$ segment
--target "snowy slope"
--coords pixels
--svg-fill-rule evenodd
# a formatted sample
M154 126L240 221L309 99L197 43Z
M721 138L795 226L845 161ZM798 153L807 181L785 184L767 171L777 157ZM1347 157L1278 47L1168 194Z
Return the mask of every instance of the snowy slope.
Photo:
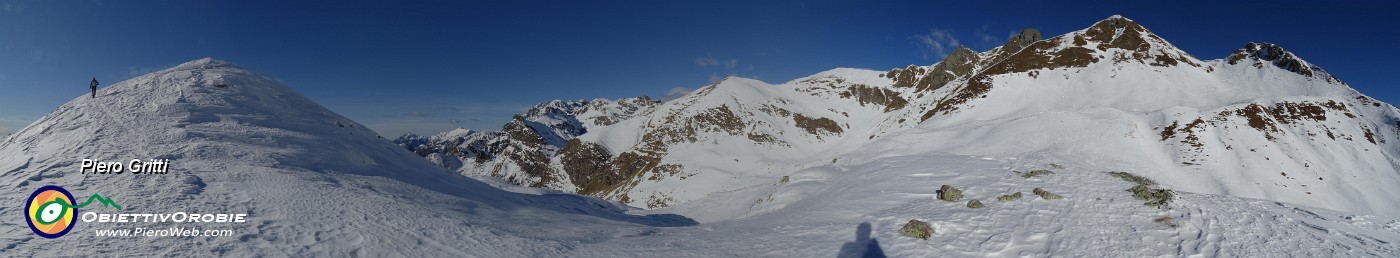
M1019 159L940 154L891 156L857 164L817 166L794 172L787 182L771 181L755 188L732 192L656 211L689 214L712 214L741 208L745 215L735 218L695 217L703 223L697 227L665 228L644 237L580 248L577 256L600 257L827 257L864 257L876 253L896 257L1324 257L1392 257L1400 255L1400 222L1391 216L1362 215L1263 200L1180 192L1167 209L1144 206L1126 190L1134 185L1097 170L1099 160L1081 159L1082 163L1055 163L1062 168L1051 167L1052 158ZM912 218L932 223L936 233L927 240L900 236L899 228ZM960 203L934 200L934 190L945 183L962 189L965 198ZM1035 169L1051 169L1054 174L1026 179L1013 172ZM1057 200L1044 200L1031 193L1037 187L1065 197ZM1004 202L995 200L999 195L1022 192L1023 198ZM967 199L980 199L987 207L975 210L964 205ZM1172 218L1174 226L1155 221L1162 217Z
M600 200L560 194L527 195L507 192L437 167L385 140L359 124L334 113L271 80L228 63L205 58L102 88L97 97L79 96L0 143L1 203L18 204L40 185L60 185L76 195L102 194L120 203L122 210L86 207L86 211L109 213L249 213L248 223L220 224L130 223L78 223L70 234L59 239L45 239L34 234L18 219L0 220L0 252L8 256L209 256L469 256L494 257L558 255L584 243L650 230L651 226L693 225L691 220L674 215L640 216L623 214L621 208ZM77 170L83 158L124 162L131 159L170 158L170 174L83 174ZM167 228L176 226L234 230L235 235L224 237L95 237L95 231L104 229ZM23 209L8 205L0 209L0 217L20 218Z

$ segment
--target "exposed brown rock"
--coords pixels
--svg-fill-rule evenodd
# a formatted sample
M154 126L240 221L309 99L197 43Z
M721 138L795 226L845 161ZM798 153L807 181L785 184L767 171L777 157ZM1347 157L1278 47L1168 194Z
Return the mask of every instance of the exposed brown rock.
M992 76L996 75L1023 72L1039 69L1050 69L1068 67L1085 67L1099 59L1092 55L1093 51L1082 47L1069 47L1061 50L1050 52L1055 45L1049 41L1037 41L1004 61L991 66L969 79L966 85L959 89L952 95L943 99L921 117L921 121L925 121L935 115L942 114L948 114L958 109L957 107L975 98L982 98L992 87Z
M1033 28L1024 28L1019 34L1009 39L1003 46L1007 46L1010 49L1017 50L1022 49L1029 45L1042 39L1041 33L1037 30Z
M817 118L810 118L800 114L794 114L793 118L797 127L804 129L809 133L815 135L825 134L821 131L828 133L840 134L844 130L834 121L825 117Z
M904 107L908 104L907 100L901 97L898 92L883 88L872 87L861 84L849 86L846 91L840 93L840 97L845 98L850 98L854 97L862 106L869 104L880 105L885 107L884 111L888 112L900 109Z
M1165 141L1169 139L1174 136L1179 123L1177 121L1173 121L1171 125L1164 127L1160 134L1161 136L1161 141Z
M791 112L785 109L774 106L770 104L765 104L761 106L760 105L759 110L772 115L786 117L791 116Z
M913 87L916 83L926 71L923 67L922 67L911 64L903 68L894 68L884 74L884 77L891 79L894 82L893 87Z
M747 136L750 140L759 143L778 143L779 141L773 135L761 133L749 133Z
M720 131L729 133L731 135L737 135L742 132L745 125L741 119L731 111L727 105L722 105L718 107L711 108L693 117L694 127L707 128L713 131Z
M918 92L937 90L952 81L972 74L978 61L977 53L963 46L959 46L956 50L951 53L946 59L936 64L928 74L919 80L918 84L915 86ZM1034 36L1038 40L1039 35L1037 31Z
M579 193L587 195L602 195L607 193L626 192L625 189L619 189L631 182L638 179L647 171L657 166L660 160L660 156L653 154L641 154L637 152L628 151L619 155L613 160L611 172L604 174L602 178L598 179L598 183L589 188L579 187Z
M1142 39L1141 33L1147 30L1137 23L1127 19L1118 17L1103 20L1095 24L1086 30L1084 34L1089 42L1096 42L1100 43L1097 47L1101 50L1106 50L1111 47L1130 50L1143 51L1147 51L1150 45Z
M1300 103L1286 102L1277 103L1271 107L1258 104L1251 104L1234 112L1238 116L1245 117L1248 121L1249 126L1265 133L1266 138L1271 140L1275 138L1271 133L1279 133L1282 131L1274 123L1283 124L1290 124L1300 120L1323 121L1327 119L1324 105L1330 104L1319 104L1305 101Z
M1233 54L1226 58L1227 63L1234 65L1244 62L1248 59L1258 61L1252 64L1257 68L1262 68L1262 63L1269 63L1279 68L1308 77L1314 77L1325 74L1324 78L1330 81L1341 83L1340 80L1326 73L1321 68L1306 63L1292 53L1277 45L1270 43L1259 43L1251 42L1246 44L1243 48L1236 50Z
M1365 137L1370 143L1377 144L1377 142L1372 131L1368 128L1363 128Z
M1034 29L1030 28L1026 28L1019 34L1013 37L1001 46L992 50L989 58L982 60L978 60L980 66L987 67L1002 62L1021 51L1035 42L1040 41L1041 37L1040 33Z
M523 117L516 115L512 121L504 126L503 132L509 135L511 139L504 152L505 157L517 164L524 173L540 180L532 183L526 184L529 180L525 178L508 178L512 183L534 187L543 187L557 179L553 175L554 170L549 164L549 158L543 151L543 138L532 128L527 125ZM498 165L491 174L500 175L505 168Z
M1199 150L1199 149L1203 148L1204 144L1200 142L1199 138L1196 134L1197 131L1204 131L1205 121L1200 118L1197 118L1192 122L1188 124L1180 130L1187 135L1182 142L1191 146Z
M615 184L617 176L611 168L611 156L607 149L597 143L586 142L576 139L570 139L564 148L560 150L561 165L573 184L578 188L580 194L592 194L603 189L608 189L610 178Z

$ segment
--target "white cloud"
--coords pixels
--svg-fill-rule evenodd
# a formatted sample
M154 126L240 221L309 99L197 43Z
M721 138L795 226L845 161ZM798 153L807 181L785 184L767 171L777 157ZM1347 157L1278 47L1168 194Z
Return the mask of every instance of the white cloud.
M714 66L719 65L719 61L712 56L708 55L703 57L699 57L694 61L697 66Z
M673 87L666 92L660 101L668 101L676 99L681 97L693 91L689 88L683 87Z
M929 34L921 34L912 36L916 44L922 47L921 50L922 56L927 59L937 58L940 59L946 58L949 53L962 44L952 35L951 31L936 29L930 29Z

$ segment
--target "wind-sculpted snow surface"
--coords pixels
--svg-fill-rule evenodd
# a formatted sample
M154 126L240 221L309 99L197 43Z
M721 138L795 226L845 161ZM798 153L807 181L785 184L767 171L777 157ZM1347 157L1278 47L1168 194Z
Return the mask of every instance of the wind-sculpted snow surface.
M360 256L458 256L497 257L558 255L585 243L603 241L613 236L652 231L654 227L694 225L694 220L674 215L627 215L622 207L605 201L566 194L522 194L507 192L437 167L381 138L363 126L323 108L280 84L228 63L205 58L102 88L96 99L84 95L58 107L54 111L0 143L0 179L7 187L0 189L0 218L22 218L24 198L42 185L56 185L81 194L99 193L120 204L121 210L86 207L83 212L114 213L247 213L247 223L77 223L70 234L57 239L41 239L16 219L0 220L0 252L7 256ZM170 159L169 174L113 174L79 173L79 161L86 158L99 160ZM233 235L214 237L97 237L100 230L163 229L173 227L204 230L230 230Z
M624 242L584 246L577 255L595 257L831 257L865 257L869 254L883 254L892 257L1237 257L1393 257L1400 254L1400 222L1391 216L1362 215L1271 201L1209 194L1179 193L1166 209L1147 206L1126 190L1135 185L1097 169L1106 161L1088 158L1072 163L1046 158L1002 158L939 154L890 156L854 164L826 165L793 172L786 183L776 180L751 188L719 194L671 208L655 211L711 215L695 217L703 223L697 227L669 228ZM986 207L973 210L961 202L947 202L934 199L940 185L955 185L966 198L982 199ZM935 232L927 240L899 235L901 226L912 219L930 222ZM1055 173L1029 178L1014 173L1047 168ZM1030 193L1037 188L1063 196L1049 201ZM999 202L994 197L1019 192L1026 197Z

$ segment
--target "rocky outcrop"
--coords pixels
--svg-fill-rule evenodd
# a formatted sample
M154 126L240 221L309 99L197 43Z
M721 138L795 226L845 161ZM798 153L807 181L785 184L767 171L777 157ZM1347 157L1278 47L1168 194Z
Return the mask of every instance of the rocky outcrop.
M1030 28L1025 28L1018 34L1014 36L1001 46L993 49L983 55L987 57L979 60L978 67L987 67L1002 62L1038 41L1042 40L1042 36L1037 29Z
M826 117L814 118L808 117L801 114L794 114L793 118L797 127L803 129L807 132L814 135L833 134L839 134L843 132L843 129L834 121Z
M1342 82L1316 66L1308 63L1302 60L1292 53L1277 45L1270 43L1257 43L1251 42L1246 44L1243 48L1237 50L1226 58L1226 62L1232 65L1249 62L1253 64L1257 68L1262 68L1267 63L1282 69L1308 77L1317 77L1338 83Z
M963 78L973 73L979 58L977 53L963 46L959 46L956 50L951 53L947 58L933 67L928 75L923 78L917 86L916 91L920 92L937 90L948 83L960 78ZM1040 33L1036 32L1032 35L1038 39ZM1018 35L1016 38L1023 37ZM1013 41L1017 40L1013 37Z
M1037 29L1031 28L1024 28L1019 34L1010 38L1003 46L1003 48L1013 51L1023 49L1033 43L1042 39L1042 35Z
M1062 35L1046 40L1029 41L1039 37L1039 33L1031 29L1025 30L1002 46L990 52L991 58L987 59L983 69L972 75L963 86L941 100L921 116L921 121L926 121L934 116L950 114L974 99L985 97L992 88L992 76L1025 72L1034 77L1038 75L1038 70L1085 67L1105 59L1114 63L1135 62L1157 66L1174 66L1179 65L1202 66L1187 55L1134 21L1118 16L1114 16L1097 23L1084 31Z
M570 139L566 145L559 153L562 167L569 177L571 183L578 188L580 193L593 193L608 189L622 181L621 176L616 174L612 167L612 157L606 148L595 143L587 142L576 139Z
M908 101L902 97L898 92L884 88L873 87L862 84L858 84L847 87L846 91L839 93L840 97L845 98L854 98L863 106L869 104L874 105L885 106L884 111L889 112L901 109L907 105Z
M572 164L576 173L571 174L554 166L551 161L573 138L588 132L588 127L609 125L645 112L661 103L644 96L613 101L602 99L587 101L577 100L573 101L557 100L539 104L520 115L516 115L498 131L478 132L460 129L425 137L414 134L407 134L394 140L400 146L428 159L435 164L464 173L479 173L505 179L512 183L534 187L559 187L577 180L573 174L579 174L581 164ZM584 153L574 152L575 157L581 157ZM593 182L585 177L584 181Z

